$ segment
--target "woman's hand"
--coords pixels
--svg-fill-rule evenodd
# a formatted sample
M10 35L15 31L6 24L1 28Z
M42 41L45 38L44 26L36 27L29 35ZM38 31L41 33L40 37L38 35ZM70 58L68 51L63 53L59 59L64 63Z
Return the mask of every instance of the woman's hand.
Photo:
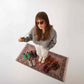
M24 41L24 37L20 37L18 40L19 42L23 42Z

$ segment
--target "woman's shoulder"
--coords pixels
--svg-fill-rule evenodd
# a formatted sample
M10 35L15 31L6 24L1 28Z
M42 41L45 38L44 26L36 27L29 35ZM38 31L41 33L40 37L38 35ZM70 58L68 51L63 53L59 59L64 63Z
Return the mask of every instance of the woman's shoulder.
M33 35L35 36L36 34L35 26L33 26L31 30Z
M56 31L54 27L53 26L52 24L51 27L51 31L50 29L51 33L56 33Z
M33 26L30 31L30 32L34 32L35 30L35 26Z

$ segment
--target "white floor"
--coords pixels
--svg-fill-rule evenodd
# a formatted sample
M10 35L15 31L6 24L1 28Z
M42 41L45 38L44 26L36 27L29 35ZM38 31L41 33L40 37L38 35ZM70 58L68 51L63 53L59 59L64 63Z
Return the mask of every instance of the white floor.
M0 0L0 84L42 84L65 84L84 84L84 52L83 54L84 48L84 25L84 1L82 0L40 0L33 1L31 0ZM42 11L42 10L47 12L49 16L50 20L50 23L53 24L54 27L57 32L57 43L54 48L53 48L49 51L52 51L58 54L65 55L63 56L69 57L69 61L67 69L66 77L65 78L65 82L61 82L58 80L52 78L25 66L17 62L16 63L16 59L19 54L24 47L26 43L20 43L18 42L18 38L21 36L23 36L31 29L34 24L34 21L35 15L38 11ZM34 43L30 41L29 43L33 44Z

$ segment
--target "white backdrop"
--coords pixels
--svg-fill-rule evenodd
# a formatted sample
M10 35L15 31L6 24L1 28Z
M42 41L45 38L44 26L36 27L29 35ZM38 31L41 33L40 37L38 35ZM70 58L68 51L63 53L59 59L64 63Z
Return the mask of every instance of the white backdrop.
M19 54L25 45L27 43L22 43L18 42L18 38L25 35L34 25L35 15L40 11L44 11L48 14L50 22L54 27L57 32L57 43L54 48L53 47L50 51L69 57L69 62L68 64L66 76L64 84L84 84L84 52L83 54L84 47L83 49L84 43L83 45L84 41L83 37L84 35L84 1L82 0L0 0L0 84L52 84L60 84L64 83L57 80L47 76L28 67L16 62L16 59ZM30 41L29 43L33 44L34 46L34 43Z

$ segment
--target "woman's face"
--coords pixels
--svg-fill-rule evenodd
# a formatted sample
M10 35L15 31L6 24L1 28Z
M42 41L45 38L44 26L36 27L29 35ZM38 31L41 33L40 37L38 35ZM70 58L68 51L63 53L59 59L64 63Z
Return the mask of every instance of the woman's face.
M37 19L36 23L39 28L41 29L45 29L46 25L46 23L44 19Z

